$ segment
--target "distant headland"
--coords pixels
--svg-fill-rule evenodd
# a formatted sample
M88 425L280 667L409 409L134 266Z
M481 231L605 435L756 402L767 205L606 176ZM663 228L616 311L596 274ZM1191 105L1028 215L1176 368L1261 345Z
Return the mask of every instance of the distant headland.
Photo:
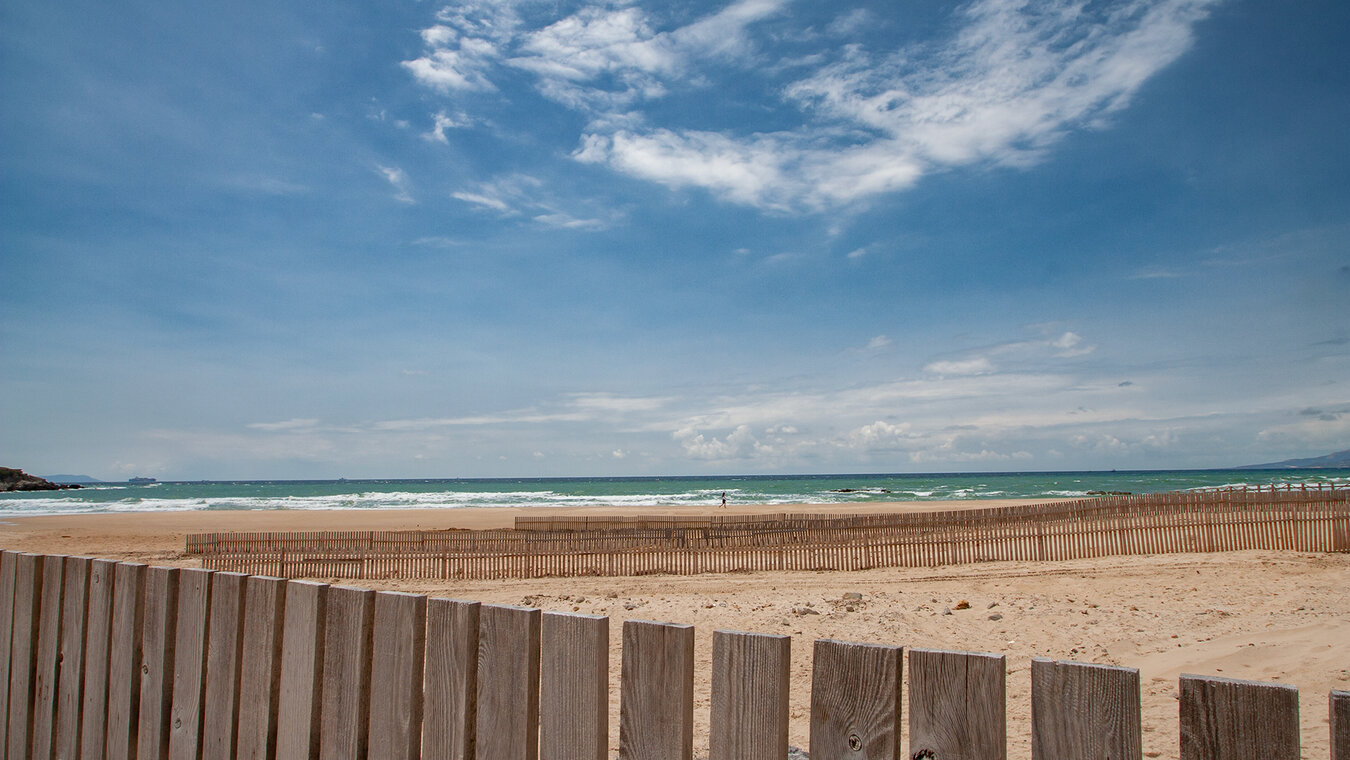
M1339 469L1350 468L1350 449L1349 449L1317 457L1285 460L1280 462L1242 466L1234 468L1240 470L1273 469Z

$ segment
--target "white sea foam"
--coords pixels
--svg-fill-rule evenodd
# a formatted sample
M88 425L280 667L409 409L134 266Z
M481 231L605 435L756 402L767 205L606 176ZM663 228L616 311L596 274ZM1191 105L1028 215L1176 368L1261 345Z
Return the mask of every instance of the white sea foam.
M890 500L1017 498L1084 498L1090 490L1131 490L1140 493L1181 488L1209 488L1248 485L1238 472L1209 477L1163 472L1156 478L1102 473L1099 477L1069 478L1033 475L969 478L959 476L869 479L877 476L792 477L732 479L724 486L713 477L694 482L684 479L506 481L356 481L189 483L160 482L152 485L98 484L78 490L29 494L0 494L0 517L104 513L274 510L314 510L448 509L466 507L506 507L597 506L636 511L648 508L720 505L724 492L729 503L773 506L787 504L847 505ZM1290 474L1287 478L1309 483L1330 482L1343 487L1350 481L1342 471L1334 474ZM1284 476L1260 483L1287 482Z

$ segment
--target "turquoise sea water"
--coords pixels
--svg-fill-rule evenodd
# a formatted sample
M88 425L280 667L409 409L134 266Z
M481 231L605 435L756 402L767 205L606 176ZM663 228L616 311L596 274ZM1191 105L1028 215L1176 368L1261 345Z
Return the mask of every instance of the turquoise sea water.
M1084 497L1091 491L1116 491L1140 494L1247 484L1331 482L1350 486L1350 469L1331 470L1220 470L1186 471L755 476L611 478L171 482L148 484L111 483L64 491L0 494L0 517L95 513L216 510L464 508L468 507L630 506L636 511L667 506L720 504L723 492L730 504L856 504L874 501Z

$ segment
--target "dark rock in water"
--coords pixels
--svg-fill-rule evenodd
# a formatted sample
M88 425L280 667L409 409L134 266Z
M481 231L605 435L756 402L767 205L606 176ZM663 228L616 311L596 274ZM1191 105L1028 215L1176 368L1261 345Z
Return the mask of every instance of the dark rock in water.
M58 485L40 477L29 475L18 469L0 467L0 492L25 491L36 491L59 490L69 488L80 488L78 484L66 485Z

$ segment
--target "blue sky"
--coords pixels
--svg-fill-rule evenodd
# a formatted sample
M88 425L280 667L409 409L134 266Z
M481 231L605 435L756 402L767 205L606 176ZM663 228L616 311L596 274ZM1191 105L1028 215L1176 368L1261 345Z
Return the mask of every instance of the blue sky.
M0 7L0 463L34 472L175 478L522 476L811 472L901 472L1219 467L1350 449L1350 55L1342 42L1350 14L1344 3L1166 0L1128 2L812 3L765 0L701 3L579 2L193 3L72 1Z

